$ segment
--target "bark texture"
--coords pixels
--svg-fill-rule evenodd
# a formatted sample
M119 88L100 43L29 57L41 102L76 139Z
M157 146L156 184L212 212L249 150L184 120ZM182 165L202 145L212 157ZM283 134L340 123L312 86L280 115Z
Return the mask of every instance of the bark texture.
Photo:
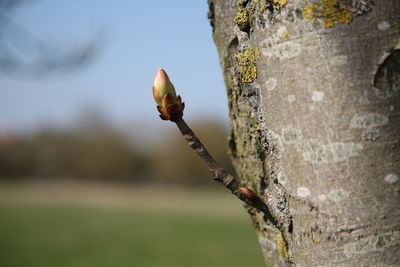
M400 0L360 0L316 0L312 1L260 0L245 1L229 0L209 0L209 15L227 89L232 127L229 145L232 157L241 183L252 189L265 199L276 221L272 223L260 212L248 206L267 265L273 266L400 266L400 14Z

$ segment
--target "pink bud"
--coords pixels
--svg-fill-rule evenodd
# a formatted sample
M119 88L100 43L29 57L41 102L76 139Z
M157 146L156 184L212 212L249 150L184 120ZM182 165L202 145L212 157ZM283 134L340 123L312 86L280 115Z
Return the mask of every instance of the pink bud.
M164 120L176 121L182 118L183 114L184 107L184 103L182 102L181 97L176 95L175 89L172 83L171 83L167 74L162 68L157 71L153 86L153 96L157 104L157 109L160 113L160 117Z
M169 100L169 104L176 103L176 94L175 89L168 76L166 72L161 68L159 69L158 69L154 80L153 89L153 96L154 98L157 103L157 105L162 106L162 101L164 96L168 94L170 95Z

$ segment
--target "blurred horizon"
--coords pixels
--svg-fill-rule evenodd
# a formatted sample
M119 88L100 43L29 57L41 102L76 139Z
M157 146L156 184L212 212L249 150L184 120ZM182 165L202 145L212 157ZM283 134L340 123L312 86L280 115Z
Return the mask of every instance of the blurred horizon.
M166 123L162 129L151 131L145 128L119 128L112 125L100 114L93 110L86 113L78 122L67 128L44 127L32 132L26 132L18 134L0 135L0 181L20 181L36 179L40 177L44 179L60 180L66 179L89 181L141 183L156 183L199 186L213 186L214 182L206 166L187 144L177 128L173 123ZM234 174L234 171L227 152L227 144L228 128L215 120L196 120L191 126L210 152L220 164Z

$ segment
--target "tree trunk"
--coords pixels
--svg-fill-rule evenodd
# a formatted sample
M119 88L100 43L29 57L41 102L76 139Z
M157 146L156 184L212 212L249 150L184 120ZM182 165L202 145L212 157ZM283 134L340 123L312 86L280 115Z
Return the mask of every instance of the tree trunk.
M259 211L249 208L267 266L400 266L400 14L400 1L396 0L301 0L297 1L275 0L209 0L209 14L228 93L231 123L230 152L241 183L255 191L264 198L272 211L276 222L272 223Z

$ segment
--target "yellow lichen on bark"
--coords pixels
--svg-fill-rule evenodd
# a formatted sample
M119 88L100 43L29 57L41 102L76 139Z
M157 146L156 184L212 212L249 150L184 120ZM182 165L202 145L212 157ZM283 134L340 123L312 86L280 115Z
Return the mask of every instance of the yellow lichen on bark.
M235 17L234 20L235 23L239 25L243 25L248 23L249 21L249 15L250 17L249 11L245 10L247 9L239 5L238 10L238 12Z
M303 17L308 20L313 20L316 18L321 18L324 20L324 24L327 28L331 27L336 23L350 23L352 20L352 14L348 7L338 2L338 0L322 0L319 4L314 3L312 4L306 4L303 9Z
M287 38L287 37L289 33L288 29L287 31L286 29L285 31L281 33L280 37L284 39Z
M318 5L316 4L306 4L303 9L303 17L308 20L314 20L316 15L315 16Z
M275 9L279 9L286 5L288 1L289 0L273 0L273 4Z
M332 27L334 23L335 22L344 23L348 23L352 21L352 15L350 10L345 6L339 3L338 0L322 0L322 9L321 14L324 19L325 23L325 27Z
M282 232L279 231L277 235L277 249L279 253L283 260L287 261L289 260L289 256L287 247L284 239L283 236Z
M321 243L321 239L319 238L314 238L313 241L314 244L320 244Z
M260 52L258 47L254 48L249 48L243 52L240 52L236 54L236 58L239 66L239 71L241 75L241 78L242 82L249 83L253 82L257 77L257 72L256 61L260 56Z

